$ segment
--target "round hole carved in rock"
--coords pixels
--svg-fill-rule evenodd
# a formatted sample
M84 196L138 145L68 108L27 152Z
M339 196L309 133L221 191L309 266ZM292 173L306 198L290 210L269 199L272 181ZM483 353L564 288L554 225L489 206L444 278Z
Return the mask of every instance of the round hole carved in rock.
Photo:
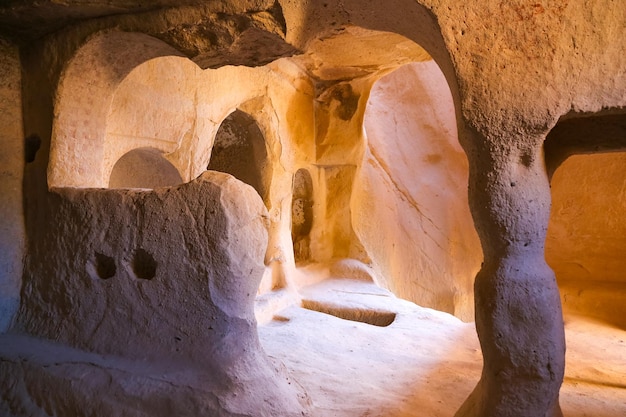
M113 277L116 273L116 267L114 259L106 255L96 252L95 251L95 255L94 264L95 270L99 278L104 279L108 279Z
M132 269L136 277L140 279L145 279L149 280L153 279L156 275L157 263L152 255L143 249L140 248L135 251L131 264Z

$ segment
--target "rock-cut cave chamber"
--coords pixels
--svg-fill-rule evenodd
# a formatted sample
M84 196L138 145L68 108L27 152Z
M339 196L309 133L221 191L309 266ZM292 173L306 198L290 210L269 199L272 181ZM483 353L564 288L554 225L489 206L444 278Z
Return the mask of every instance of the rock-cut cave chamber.
M4 191L0 295L0 416L40 416L423 416L616 417L626 414L626 256L626 118L622 110L626 94L597 108L561 113L539 123L534 108L511 122L485 98L477 99L488 90L515 112L521 103L498 93L515 90L515 85L476 79L464 64L463 43L451 48L450 34L417 4L405 5L408 15L387 21L380 6L338 6L329 1L306 14L292 3L275 1L258 10L239 5L228 11L195 6L135 12L146 18L140 22L124 14L79 21L23 41L13 41L29 23L25 16L8 26L17 33L0 40L3 111L0 138L15 153L1 156L0 190Z

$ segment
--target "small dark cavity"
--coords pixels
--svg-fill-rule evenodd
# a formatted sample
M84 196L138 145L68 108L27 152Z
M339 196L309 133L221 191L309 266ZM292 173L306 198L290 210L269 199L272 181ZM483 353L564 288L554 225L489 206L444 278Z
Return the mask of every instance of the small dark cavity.
M26 137L24 141L24 147L25 163L31 163L35 161L36 155L39 150L41 146L41 138L37 135L31 135Z
M134 273L137 278L150 280L156 277L157 263L152 255L143 249L140 248L135 251L132 262L131 266Z
M115 261L112 257L96 252L95 253L95 269L97 274L99 278L104 279L109 279L116 275L116 266Z

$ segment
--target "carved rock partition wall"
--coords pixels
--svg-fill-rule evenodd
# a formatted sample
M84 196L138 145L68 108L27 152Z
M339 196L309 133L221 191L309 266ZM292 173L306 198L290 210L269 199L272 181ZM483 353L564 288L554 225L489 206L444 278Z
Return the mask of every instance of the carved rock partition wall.
M29 335L0 344L3 358L0 384L4 388L1 411L34 415L79 415L88 409L93 416L252 415L302 415L296 387L279 374L260 348L252 304L264 269L263 261L267 238L267 212L256 190L229 175L210 171L188 184L151 191L122 190L58 189L50 197L49 217L28 261L21 306L13 332Z

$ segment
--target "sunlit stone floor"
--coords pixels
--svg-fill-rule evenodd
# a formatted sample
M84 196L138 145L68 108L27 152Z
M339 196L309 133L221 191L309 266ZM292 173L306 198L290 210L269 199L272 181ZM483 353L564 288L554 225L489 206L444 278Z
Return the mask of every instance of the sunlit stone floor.
M304 309L294 304L275 313L274 319L259 326L259 334L265 350L271 358L282 363L291 375L307 392L316 417L380 416L393 417L452 417L478 381L482 365L482 358L473 323L464 323L450 315L421 307L400 299L368 282L342 279L325 281L307 288L302 292ZM566 417L626 417L626 331L584 318L568 316L565 321L568 348L566 374L561 394L561 406Z

